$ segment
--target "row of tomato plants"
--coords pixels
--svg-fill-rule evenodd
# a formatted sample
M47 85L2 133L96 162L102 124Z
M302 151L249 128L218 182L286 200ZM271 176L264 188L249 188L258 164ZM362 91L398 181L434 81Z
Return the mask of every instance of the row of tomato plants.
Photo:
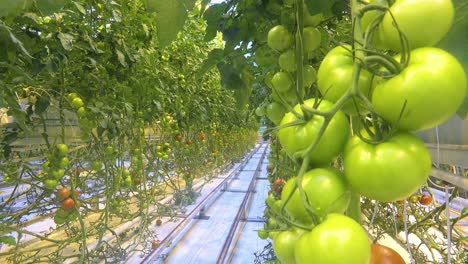
M15 159L2 165L3 178L7 183L3 190L11 190L2 203L2 230L5 240L12 231L18 233L10 243L14 245L0 254L4 258L15 263L21 262L54 261L77 257L73 254L69 255L63 250L82 249L80 260L90 260L103 257L102 252L106 251L105 260L124 258L123 254L115 254L125 249L120 245L107 244L105 237L121 224L139 217L144 220L142 224L120 233L113 234L120 239L147 240L157 240L157 236L148 226L162 217L173 217L185 206L194 202L197 197L197 191L193 189L194 180L201 178L206 181L234 162L240 160L247 151L252 148L257 138L256 130L211 127L210 130L193 133L176 133L159 128L154 131L157 138L146 137L139 132L126 138L104 143L83 143L77 146L60 143L42 151L42 158L33 160ZM38 233L31 235L39 240L31 244L30 239L21 239L31 233L22 228L28 226L30 217L43 221L52 217L56 225L50 226L54 229L45 235ZM88 251L85 247L97 237L98 242L96 246ZM173 195L171 202L166 204L160 202L169 195ZM53 242L47 245L47 252L40 246L44 241ZM50 255L50 250L56 253Z
M5 193L0 205L1 259L14 263L62 262L67 261L91 262L98 261L122 261L142 242L144 254L157 245L157 235L149 226L155 223L160 226L162 217L173 217L186 205L195 201L197 193L193 186L196 179L208 180L222 169L237 161L254 146L257 137L255 120L239 109L233 92L222 88L219 72L209 71L199 77L200 62L207 58L209 49L223 46L219 38L209 42L203 41L204 23L197 10L192 11L180 35L168 46L163 48L156 37L158 29L155 24L155 14L148 12L145 1L98 1L37 2L25 5L10 3L0 13L0 41L5 48L0 51L1 98L0 107L5 107L12 122L2 127L0 134L0 165L1 185ZM49 223L51 229L46 231L29 229L38 221ZM122 231L120 225L141 218L138 225ZM174 198L168 203L161 202L170 195Z

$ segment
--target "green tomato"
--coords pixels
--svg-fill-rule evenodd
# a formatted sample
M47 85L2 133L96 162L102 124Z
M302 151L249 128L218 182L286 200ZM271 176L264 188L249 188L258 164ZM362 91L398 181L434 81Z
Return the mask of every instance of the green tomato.
M317 81L318 88L324 98L332 102L336 102L352 87L353 81L354 62L350 50L351 46L347 45L343 47L339 45L327 53L318 70ZM372 75L368 72L364 70L361 70L358 83L360 91L367 96L369 95L372 85ZM357 112L351 99L346 103L342 109L346 113L352 115L358 113Z
M344 170L345 176L352 188L357 192L371 199L387 202L402 200L413 194L428 178L432 166L430 153L422 140L408 132L398 132L386 141L382 143L374 145L362 141L359 137L355 136L348 142L344 154Z
M54 218L54 223L58 225L64 224L67 221L66 218L62 217L58 215L55 215Z
M44 185L47 189L51 190L56 188L58 184L57 180L53 179L47 179L44 181Z
M321 13L316 14L312 16L309 13L306 7L306 5L304 5L303 11L304 15L303 19L304 23L304 26L309 26L314 27L318 25L323 19L323 14Z
M77 97L73 99L71 103L72 107L76 109L78 109L84 105L84 104L81 98Z
M276 102L273 102L269 104L266 109L266 115L271 121L277 125L279 125L283 117L287 111L282 105Z
M131 187L133 182L132 181L131 177L128 177L124 179L124 185L129 188L130 187Z
M276 200L273 204L272 208L272 212L275 214L280 214L281 210L281 208L283 205L283 201L281 200ZM285 211L284 211L284 212L288 213Z
M325 221L313 228L313 230L302 235L296 243L295 250L295 259L297 264L341 264L345 263L360 264L367 264L370 258L371 250L369 239L365 230L354 220L344 215L332 213L328 215Z
M282 51L288 48L292 45L293 41L293 37L289 31L283 26L282 25L278 25L272 28L271 28L269 32L268 33L268 37L267 42L269 47L276 50L281 51Z
M258 230L257 233L258 237L263 240L267 239L268 237L268 232L263 228L262 228Z
M315 69L312 65L304 65L303 68L303 81L304 87L310 87L317 79L317 73Z
M75 93L69 93L67 96L68 101L70 102L74 101L72 100L76 98L79 96Z
M14 180L12 176L7 173L4 173L3 178L5 181L5 182L9 183L12 183Z
M385 15L377 32L377 36L376 43L378 47L399 51L401 50L399 33L395 25L395 21L402 32L408 40L410 49L432 46L438 43L448 32L453 24L455 11L452 0L397 0Z
M63 178L64 174L65 173L63 169L55 169L50 172L50 174L54 179L58 180Z
M64 209L61 207L59 208L58 208L56 212L56 216L57 216L61 218L66 218L70 213L71 212Z
M275 237L282 231L270 231L269 230L268 235L271 239L275 239Z
M310 170L303 175L302 186L307 197L309 203L317 216L321 217L329 213L344 213L348 206L350 198L348 185L346 182L345 178L341 172L331 167L326 168L319 168ZM285 207L289 214L298 221L305 224L311 224L312 220L308 214L303 203L298 189L296 189ZM297 183L297 177L289 179L283 188L281 199L285 201L290 195Z
M101 169L102 167L102 162L98 161L93 161L91 164L91 169L97 171Z
M467 77L462 66L455 57L443 50L436 48L426 47L428 48L421 48L411 51L410 60L407 67L396 76L387 80L382 79L378 79L372 95L372 102L379 115L400 129L410 131L428 129L438 125L444 122L454 115L465 98L467 86ZM404 111L402 115L401 114L404 106ZM400 56L396 56L397 61Z
M291 89L292 87L293 82L291 78L288 73L282 72L278 72L273 76L272 80L272 84L274 88L275 88L277 92L285 92Z
M65 144L60 143L56 145L57 151L58 151L58 155L62 157L66 155L68 152L68 146Z
M379 15L383 15L384 11L380 10L373 10L365 12L361 19L361 26L363 31L366 31L368 28L374 21ZM377 5L382 6L386 8L388 8L388 4L387 0L365 0L364 2L367 4ZM378 34L378 31L373 33Z
M64 168L68 166L70 162L68 157L62 157L59 162L59 167L63 169Z
M50 161L48 160L46 161L42 164L42 167L44 171L49 171L50 169Z
M266 113L266 109L265 107L261 105L262 106L258 106L255 111L255 114L260 117L265 115Z
M268 217L267 225L269 229L277 229L278 227L278 221L275 219L277 218L271 217L269 219Z
M86 111L85 107L79 107L77 110L77 116L81 118L85 117L86 115Z
M112 155L116 154L116 149L114 147L110 146L109 145L106 149L106 155L110 156L114 156Z
M281 54L278 59L278 63L281 68L282 69L288 72L292 72L296 71L296 58L294 49L289 49Z
M316 164L324 164L330 162L343 150L350 133L349 124L346 116L343 112L338 111L331 120L321 138L316 146L309 154L311 163ZM315 114L307 123L283 128L279 130L278 135L279 140L288 155L293 156L297 152L305 150L315 141L324 122L324 117ZM299 120L291 111L285 115L280 124L285 125ZM333 106L333 104L323 99L320 104L316 109L319 111L329 111ZM310 108L314 108L315 97L304 101L304 105ZM300 105L296 105L294 109L297 113L302 114L302 110Z
M298 98L296 94L295 87L294 87L289 90L284 92L278 92L274 89L273 91L272 89L271 97L273 101L278 102L284 105L285 104L294 105L298 103ZM301 95L303 94L303 90L301 90Z
M272 192L265 200L265 204L269 206L270 208L273 207L274 202L275 204L276 199L273 194Z
M309 53L315 50L319 47L320 47L321 41L321 33L317 28L313 27L305 27L303 31L303 50L305 54Z
M264 80L265 84L271 89L273 89L272 79L275 73L276 72L270 71L267 73L266 74Z
M70 214L66 217L66 221L72 221L78 218L79 214L78 211L73 209Z
M306 231L299 229L294 228L294 229L283 231L278 233L273 240L273 248L278 259L284 264L296 264L295 257L295 250L296 244L299 239L302 235L306 233Z

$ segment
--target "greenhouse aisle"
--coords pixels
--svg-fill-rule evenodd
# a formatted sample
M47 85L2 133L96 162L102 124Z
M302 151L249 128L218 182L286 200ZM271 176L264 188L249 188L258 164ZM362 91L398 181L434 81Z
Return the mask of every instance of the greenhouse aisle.
M151 254L143 263L217 263L221 260L230 263L252 263L254 259L254 253L262 250L268 242L258 239L257 230L263 226L263 218L264 203L268 190L268 184L266 168L267 163L266 156L269 150L268 144L262 143L250 157L228 184L224 185L217 198L206 208L203 216L198 215L190 220L189 228L180 231L167 247L156 253Z

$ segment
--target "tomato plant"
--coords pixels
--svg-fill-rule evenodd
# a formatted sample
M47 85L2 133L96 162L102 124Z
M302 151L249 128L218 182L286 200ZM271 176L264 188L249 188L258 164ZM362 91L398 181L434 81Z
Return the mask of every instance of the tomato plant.
M59 189L57 193L57 196L62 200L66 199L66 198L70 197L71 193L71 190L69 188L65 187L64 187L60 189Z
M389 79L379 79L373 91L372 101L378 113L384 118L400 129L409 131L427 129L436 126L449 119L457 110L465 98L467 87L467 78L462 65L452 55L445 51L437 48L421 48L411 51L411 56L407 67L394 77ZM437 105L437 108L432 106Z
M151 245L153 249L155 249L159 247L160 243L160 241L158 240L153 240Z
M315 214L321 217L329 213L344 213L348 206L349 200L348 186L342 173L333 168L318 168L308 171L303 175L302 184L307 200ZM297 221L308 224L312 223L311 219L307 212L298 190L296 188L285 208L288 213ZM297 178L290 178L287 182L283 189L281 196L281 200L285 201L290 195L297 183Z
M273 102L269 104L266 109L266 116L273 122L278 125L279 125L282 119L286 112L286 109L280 104L276 102Z
M295 263L295 252L296 244L298 240L305 232L304 230L300 229L292 229L290 230L281 231L273 238L273 247L276 254L281 263Z
M432 203L432 197L431 195L426 193L426 194L421 195L419 198L419 203L422 205L428 205Z
M285 92L291 89L293 83L288 73L282 72L277 72L273 77L271 81L274 88L279 92Z
M398 28L405 36L411 49L432 46L436 44L447 34L453 23L455 11L453 5L452 0L399 0L394 2L386 13L377 32L376 44L379 47L400 51L401 47L400 36L394 21L396 21Z
M405 199L414 193L427 179L431 170L432 164L430 154L425 145L418 137L406 132L399 132L389 138L384 142L377 144L366 143L356 135L347 144L344 154L344 173L349 183L354 190L369 198L387 202Z
M288 48L292 45L293 38L290 32L285 27L281 25L276 25L278 26L272 27L268 33L268 46L269 46L273 49L277 50L282 51Z
M320 31L316 28L312 27L305 27L303 33L303 48L305 53L309 53L315 50L320 46L321 42L321 35Z
M337 102L350 88L352 84L354 65L354 63L351 51L351 46L348 45L344 46L338 46L329 51L322 61L317 73L317 86L324 98L332 102ZM359 88L364 95L369 96L371 91L372 83L371 84L372 77L370 73L364 70L359 74ZM356 114L357 112L352 101L348 101L342 109L345 113L352 114Z
M162 220L161 219L157 219L156 221L156 225L159 226L163 225L162 224Z
M292 72L296 71L296 61L295 52L293 49L289 49L281 54L278 59L278 63L281 68L282 69L288 72Z
M262 228L258 230L257 233L258 237L263 240L267 239L268 237L268 232L264 229Z
M62 205L61 205L64 210L69 210L73 209L75 205L75 201L70 197L67 198L62 201Z
M342 112L338 112L332 119L314 150L310 152L310 161L317 164L324 164L329 162L334 158L342 151L349 136L349 125L346 117ZM294 156L298 152L307 149L314 141L317 137L322 125L324 121L323 117L315 114L310 120L303 124L291 126L283 128L278 131L278 137L283 147L290 156ZM281 125L289 124L298 120L298 118L294 113L288 112L281 121ZM320 111L326 111L333 107L331 103L323 99L316 109ZM316 99L312 98L304 101L304 105L313 108ZM293 108L296 113L302 114L301 106L297 105Z
M329 214L324 221L312 229L312 231L306 233L299 238L295 247L295 259L297 264L315 263L328 264L339 264L346 260L346 262L356 264L368 264L371 252L371 248L367 234L363 228L356 222L352 219L344 215L338 214Z
M394 250L393 249L383 245L377 244L372 244L371 247L371 254L369 264L404 264L406 263L402 257Z

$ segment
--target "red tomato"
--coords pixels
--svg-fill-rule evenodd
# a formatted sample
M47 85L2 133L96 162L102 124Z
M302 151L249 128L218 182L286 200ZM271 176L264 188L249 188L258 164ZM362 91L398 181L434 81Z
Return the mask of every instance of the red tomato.
M66 187L62 187L64 188L59 189L57 193L58 198L60 198L60 200L63 200L69 197L70 197L71 193L70 189Z
M155 249L159 247L160 243L158 240L153 240L152 244L152 248Z
M423 194L419 199L419 203L422 205L429 205L432 201L432 196L429 194Z
M284 185L286 182L284 179L280 178L276 178L274 182L274 185Z
M403 258L394 250L388 247L378 244L372 244L371 247L371 255L370 259L369 264L405 264L405 262Z
M71 197L69 197L62 201L62 208L65 210L70 210L74 208L75 202Z

